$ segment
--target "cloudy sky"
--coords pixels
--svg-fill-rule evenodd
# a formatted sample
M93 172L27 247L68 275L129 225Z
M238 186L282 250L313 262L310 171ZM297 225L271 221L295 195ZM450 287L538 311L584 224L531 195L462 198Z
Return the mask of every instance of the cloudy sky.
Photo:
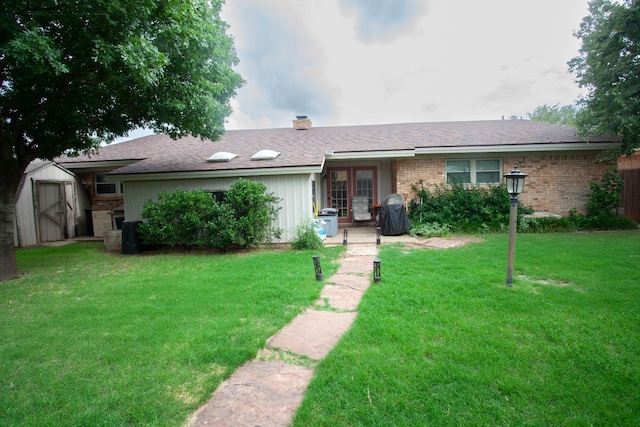
M568 70L567 62L579 53L580 41L572 35L588 11L588 0L228 0L223 9L223 18L229 23L240 61L238 70L247 82L233 102L234 113L228 120L227 129L289 127L295 115L308 115L316 126L325 126L407 122L497 119L514 115L524 117L540 105L571 104L581 92Z

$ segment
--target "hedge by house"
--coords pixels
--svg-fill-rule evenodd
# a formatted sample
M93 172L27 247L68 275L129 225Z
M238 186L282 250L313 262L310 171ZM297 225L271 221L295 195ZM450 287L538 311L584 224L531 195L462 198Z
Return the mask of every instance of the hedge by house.
M272 227L271 223L277 219L279 198L266 192L266 185L241 179L231 186L230 190L226 192L222 201L217 201L213 194L202 190L186 190L178 189L172 192L160 192L157 202L147 201L143 207L142 214L144 221L138 228L143 244L152 247L181 247L226 249L232 247L254 247L260 244L269 242L281 236L281 230Z

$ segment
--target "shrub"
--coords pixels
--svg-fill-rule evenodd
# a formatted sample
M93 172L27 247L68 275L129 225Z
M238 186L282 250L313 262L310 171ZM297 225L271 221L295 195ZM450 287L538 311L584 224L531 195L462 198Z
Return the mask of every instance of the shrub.
M576 225L569 218L545 217L538 218L534 217L522 216L518 222L518 231L525 233L536 233L559 232L570 232L576 230Z
M414 225L410 228L409 233L413 238L421 236L425 238L434 237L445 237L450 235L451 229L449 225L445 224L441 224L437 222L433 222L429 223L421 223Z
M621 199L624 183L623 179L619 175L615 167L605 173L600 183L594 182L590 182L590 188L591 192L588 203L586 204L587 216L595 217L605 215L617 216L617 210L621 203Z
M420 182L420 187L414 186L419 201L413 203L410 215L413 225L434 223L450 225L451 231L462 232L478 232L499 231L505 228L509 221L510 205L510 197L504 185L487 187L475 186L466 186L462 184L444 185L435 185L432 191L426 188ZM532 211L519 205L519 210L522 214Z
M185 246L204 247L208 245L204 224L215 219L214 215L217 203L211 194L200 190L184 191L186 190L178 189L173 192L160 192L158 196L158 202L149 201L143 205L142 216L146 221L139 226L138 230L145 245L154 247L159 246Z
M577 228L582 229L604 230L625 229L636 229L638 224L627 218L617 214L618 207L620 206L624 181L618 174L615 167L605 173L600 183L594 182L590 182L590 191L589 200L586 205L587 214L583 215L577 214L575 210L570 213L569 220L574 223Z
M229 205L222 203L216 203L212 208L213 217L204 224L204 232L206 236L207 246L219 249L224 249L233 245L236 241L236 221L233 211Z
M295 236L291 243L293 248L299 250L305 250L316 249L322 247L323 243L316 231L311 220L309 219L298 225L295 230Z
M574 224L577 229L584 230L629 230L638 228L638 224L632 220L623 216L619 216L614 214L585 215L576 214L574 209L570 214L568 219Z
M234 226L234 243L244 247L253 247L259 244L269 242L281 236L281 230L269 226L276 218L280 209L277 205L280 199L271 194L266 194L266 186L261 183L252 182L245 179L239 179L233 183L229 191L225 193L224 201L230 208L235 219Z
M211 193L200 190L185 191L179 188L173 192L160 192L158 202L148 201L143 207L142 216L146 221L138 228L143 244L154 247L163 246L173 247L178 246L215 248L224 249L235 245L243 247L253 247L279 237L281 231L271 227L271 222L277 219L278 208L276 203L280 200L271 194L266 194L266 187L262 184L240 179L234 183L226 194L222 202L218 202Z

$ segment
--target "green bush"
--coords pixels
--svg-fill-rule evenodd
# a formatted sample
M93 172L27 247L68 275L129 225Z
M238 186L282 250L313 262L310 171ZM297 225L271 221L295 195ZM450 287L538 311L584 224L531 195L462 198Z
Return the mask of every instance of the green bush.
M234 212L228 204L222 203L215 203L212 209L213 216L204 225L204 231L206 238L207 246L219 249L225 249L235 244L236 240L236 233L237 227Z
M224 201L230 208L235 219L234 224L234 243L243 247L254 247L262 243L270 242L275 238L280 238L281 230L270 227L271 222L276 219L280 209L277 205L280 199L271 194L266 194L266 186L261 183L252 182L245 179L239 179L233 183L229 191L225 193Z
M317 249L323 246L323 243L316 231L311 220L306 220L297 226L295 230L295 236L291 242L292 248L299 250L306 250Z
M574 209L570 214L568 219L574 224L577 229L584 230L629 230L638 228L638 224L632 220L623 216L619 216L615 214L603 213L596 215L584 215L576 214Z
M147 220L137 227L144 245L153 247L164 246L172 247L181 246L204 247L208 246L208 237L205 228L205 224L216 219L214 213L218 204L211 194L200 190L184 191L186 190L178 189L173 192L160 192L158 196L158 202L149 201L143 205L142 217Z
M414 186L413 188L418 197L418 201L414 201L410 214L410 218L414 227L418 228L419 224L427 224L436 223L450 226L451 231L458 232L478 232L501 231L508 225L510 210L510 197L504 185L487 187L477 186L466 186L462 184L444 185L435 185L432 191L420 183L420 187ZM519 213L530 213L530 209L519 206Z
M254 247L280 237L281 231L271 227L271 222L277 219L279 198L266 193L266 188L263 184L241 179L233 183L222 202L218 202L212 194L201 190L186 191L179 188L173 192L160 192L157 202L147 201L143 207L142 214L144 221L138 229L143 243L150 247L175 246L225 249L233 246Z
M437 222L433 222L429 223L422 223L414 225L410 228L409 233L413 238L420 237L428 238L431 237L445 237L449 236L451 231L449 225L445 224L441 224Z
M508 230L510 211L510 197L504 185L487 187L467 186L458 183L451 185L437 185L430 191L421 184L412 188L417 192L418 200L413 202L410 217L412 224L412 235L432 235L434 224L441 225L453 232L485 233ZM587 215L579 215L573 210L567 218L557 218L549 217L539 218L522 216L534 211L519 204L518 209L518 231L532 233L555 232L566 232L581 229L609 230L614 229L635 229L639 225L632 220L617 215L617 210L620 205L623 186L623 181L614 168L605 173L601 181L590 183L591 192L586 206Z
M574 209L570 214L569 219L578 229L601 230L630 229L636 229L639 224L623 216L619 216L617 211L621 204L624 181L618 174L617 169L614 167L605 173L599 183L595 182L590 182L590 191L589 200L586 205L587 215L578 215Z
M539 218L533 217L523 216L518 219L518 231L524 233L537 233L560 232L568 232L575 231L577 227L569 218L559 217L561 218L553 217L543 217Z
M624 188L624 181L619 175L615 167L605 173L600 183L594 182L590 182L590 188L591 192L588 203L586 204L587 216L595 217L605 215L617 216L617 210L621 205L623 186Z

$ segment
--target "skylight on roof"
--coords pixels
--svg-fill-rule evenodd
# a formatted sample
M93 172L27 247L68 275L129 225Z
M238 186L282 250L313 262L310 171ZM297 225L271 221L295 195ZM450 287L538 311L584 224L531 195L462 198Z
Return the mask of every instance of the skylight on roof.
M251 157L251 160L272 160L276 158L281 153L271 150L260 150Z
M228 162L234 158L237 157L237 154L228 152L221 151L223 152L217 152L211 156L207 159L207 162Z

